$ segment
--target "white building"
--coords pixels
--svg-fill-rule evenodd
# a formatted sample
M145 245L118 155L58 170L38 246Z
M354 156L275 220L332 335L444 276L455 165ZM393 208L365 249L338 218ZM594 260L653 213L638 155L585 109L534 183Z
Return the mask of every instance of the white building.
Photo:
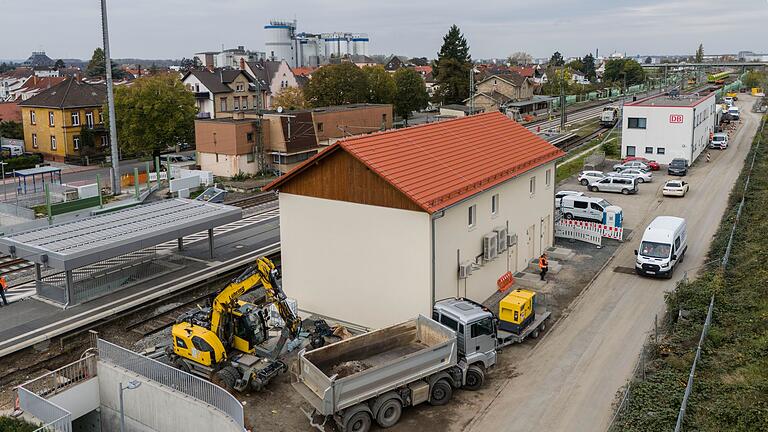
M659 95L633 102L624 105L622 129L622 157L633 156L641 156L667 165L673 158L684 158L691 164L708 145L710 133L714 132L716 121L715 93L697 94L675 96Z
M372 328L395 323L420 314L430 315L432 304L442 298L459 296L483 301L496 291L498 279L507 272L520 271L552 244L555 161L564 153L497 111L447 121L343 139L266 187L280 192L280 220L283 278L286 292L297 299L300 310Z

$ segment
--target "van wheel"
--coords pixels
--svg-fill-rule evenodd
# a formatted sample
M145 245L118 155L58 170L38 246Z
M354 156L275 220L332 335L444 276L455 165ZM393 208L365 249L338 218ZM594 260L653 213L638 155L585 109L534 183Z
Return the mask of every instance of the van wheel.
M574 218L573 214L569 213L565 213L564 216L565 219L572 220Z
M586 186L588 186L589 183L587 179L583 179L580 181L581 185Z
M453 390L450 384L444 378L434 383L430 391L430 398L429 403L434 406L439 406L446 405L450 400L452 396Z
M468 368L466 376L466 380L464 388L472 391L479 390L482 386L484 382L484 372L481 366L473 365Z
M595 192L599 192L599 190L597 186L591 186L589 189L590 191Z
M395 425L400 419L402 412L402 404L397 398L391 398L382 404L377 414L376 419L377 424L383 428L388 428Z
M621 193L625 195L628 195L629 194L629 190L627 189L622 189Z

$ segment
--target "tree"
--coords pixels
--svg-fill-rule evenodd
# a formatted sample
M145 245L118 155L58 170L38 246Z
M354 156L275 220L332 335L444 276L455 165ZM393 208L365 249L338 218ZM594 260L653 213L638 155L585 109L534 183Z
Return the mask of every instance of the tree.
M748 71L745 76L743 80L743 86L747 88L761 87L765 84L767 76L763 73L756 71Z
M279 106L289 110L301 109L306 108L307 103L306 102L303 91L297 87L287 87L282 90L272 98L272 106L277 107Z
M645 79L645 73L643 70L641 65L635 61L630 59L613 59L606 62L605 67L604 80L610 82L614 82L623 84L626 76L626 85L628 86L643 83Z
M386 71L383 66L378 65L376 66L364 66L362 69L366 76L368 92L367 102L378 104L388 104L393 103L396 90L396 86L392 74Z
M429 60L425 57L416 57L409 59L408 62L417 66L427 66L430 64Z
M559 67L564 65L566 63L565 62L562 55L559 51L556 51L551 57L548 64L551 66Z
M159 74L136 79L131 86L120 86L115 88L115 107L117 134L122 151L142 155L152 155L180 143L192 142L194 138L194 120L197 110L193 94L186 89L175 74ZM108 108L104 107L104 113Z
M472 63L467 42L457 25L452 25L448 32L443 39L443 44L438 54L438 58L433 68L433 77L437 80L438 90L437 95L444 104L461 103L469 97L469 75Z
M340 64L324 66L314 72L310 80L304 89L304 94L308 104L315 107L367 102L369 95L367 81L365 73L353 63L346 62Z
M651 64L653 61L651 57L649 56L647 56L644 61L645 64Z
M61 69L66 67L66 65L62 59L57 59L54 65L55 70L56 69Z
M584 66L584 65L581 59L578 58L569 62L565 65L568 68L573 71L576 71L583 72Z
M188 70L200 67L202 65L198 57L193 57L192 59L184 58L181 59L180 64L180 70L184 71L188 71Z
M4 62L1 64L0 65L0 73L4 73L11 70L13 70L17 67L13 64L9 64Z
M151 75L153 75L157 74L160 70L158 66L153 62L150 67L148 71Z
M102 78L106 77L106 62L104 52L101 48L96 48L86 69L86 76L90 78ZM124 71L120 70L113 62L112 67L112 75L113 79L122 79L125 75Z
M583 67L581 70L589 81L594 82L596 78L596 69L594 56L590 53L583 57L582 61Z
M529 54L525 52L514 52L508 57L507 61L510 66L524 66L532 63L533 57Z
M697 49L695 54L694 61L697 63L702 63L704 59L704 55L703 44L700 44Z
M411 116L412 112L426 108L428 103L428 95L424 81L419 73L409 68L400 68L394 74L394 82L396 86L396 91L394 97L394 110L396 114L405 119L406 123Z
M3 121L0 117L0 137L15 139L23 139L23 128L22 123L13 121Z
M542 86L542 93L549 95L560 95L563 90L566 94L570 93L570 82L572 78L572 74L568 68L564 67L559 68L549 67L547 70L548 81Z

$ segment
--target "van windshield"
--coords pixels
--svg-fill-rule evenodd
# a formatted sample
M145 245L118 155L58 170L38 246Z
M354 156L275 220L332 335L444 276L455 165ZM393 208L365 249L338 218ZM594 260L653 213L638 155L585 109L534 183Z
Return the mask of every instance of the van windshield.
M643 241L641 244L639 254L643 256L654 258L667 258L670 256L671 248L670 244L659 243L653 242Z
M601 200L596 203L599 205L604 209L611 205L610 203L605 200Z

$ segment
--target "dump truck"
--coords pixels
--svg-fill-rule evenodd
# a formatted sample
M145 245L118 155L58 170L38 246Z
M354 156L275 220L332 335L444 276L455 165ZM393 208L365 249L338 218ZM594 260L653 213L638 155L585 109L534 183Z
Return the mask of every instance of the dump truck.
M346 432L367 432L374 422L385 429L399 422L403 408L426 402L432 405L446 405L456 389L476 390L482 387L487 370L496 364L498 349L509 344L521 342L534 332L537 337L550 313L540 309L538 315L532 321L520 316L529 325L520 327L518 332L497 330L498 319L489 309L468 299L446 299L435 303L432 319L421 315L411 320L344 340L311 351L301 350L291 370L293 387L311 406L310 410L302 409L312 425L322 431L333 428Z

